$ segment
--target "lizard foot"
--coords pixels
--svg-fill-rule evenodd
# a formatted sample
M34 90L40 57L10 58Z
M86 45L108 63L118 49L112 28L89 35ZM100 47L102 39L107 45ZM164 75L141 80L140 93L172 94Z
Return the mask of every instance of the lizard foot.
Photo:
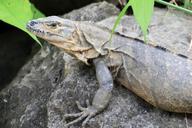
M98 113L98 110L93 106L91 106L88 100L86 100L87 108L81 106L79 102L77 100L76 102L78 109L82 111L81 112L72 114L65 114L64 117L67 118L76 118L76 119L70 122L65 125L67 127L84 119L85 119L82 124L82 127L84 127L89 120Z

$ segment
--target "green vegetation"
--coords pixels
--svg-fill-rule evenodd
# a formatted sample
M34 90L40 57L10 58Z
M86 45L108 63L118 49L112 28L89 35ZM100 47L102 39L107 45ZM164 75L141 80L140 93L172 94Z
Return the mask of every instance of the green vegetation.
M29 1L30 0L1 0L0 5L0 20L1 20L20 29L26 32L27 33L35 40L40 44L40 43L36 37L27 31L26 26L26 24L29 20L40 17L41 17L45 16L33 6Z
M113 27L112 32L110 39L112 38L112 35L114 32L121 19L125 14L128 8L129 7L131 6L133 10L134 15L137 22L140 26L144 35L145 41L146 42L147 29L150 23L151 18L153 10L154 4L154 2L157 2L164 5L172 7L179 10L183 11L187 13L192 14L192 11L188 9L191 8L192 8L192 1L190 0L184 0L184 7L181 7L177 5L172 4L168 2L166 2L162 0L129 0L129 1L122 10L119 15Z
M192 11L192 1L190 0L184 0L184 8L189 9L191 9Z
M189 14L192 14L192 10L190 10L188 9L192 8L192 2L190 0L186 0L182 1L184 2L184 7L183 7L169 3L170 2L166 2L162 0L154 0L157 2L164 5L175 8L175 9L180 10Z
M145 40L146 42L147 29L150 23L150 20L152 15L154 4L154 0L129 0L129 1L120 13L116 21L112 30L111 39L112 37L113 32L114 34L115 29L119 23L121 19L125 14L129 6L131 6L133 10L134 15L137 22L141 27L142 31L144 35Z

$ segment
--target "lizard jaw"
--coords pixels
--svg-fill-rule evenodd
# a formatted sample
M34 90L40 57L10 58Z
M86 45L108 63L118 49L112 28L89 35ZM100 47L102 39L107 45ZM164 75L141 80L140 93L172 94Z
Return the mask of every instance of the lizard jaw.
M26 25L26 28L27 30L35 35L39 36L37 37L42 37L43 39L43 36L45 33L46 32L36 29L30 25L34 22L32 21L30 22Z

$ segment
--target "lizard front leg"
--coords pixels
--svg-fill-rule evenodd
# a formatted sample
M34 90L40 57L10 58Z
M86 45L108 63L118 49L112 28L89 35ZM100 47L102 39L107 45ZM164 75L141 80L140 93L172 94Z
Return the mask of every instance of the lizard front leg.
M89 120L94 116L106 108L108 104L112 94L113 84L113 79L111 74L108 68L104 62L100 58L92 60L94 65L95 65L96 71L96 76L100 86L95 95L93 99L92 105L90 105L88 100L86 101L87 105L87 108L82 107L79 102L76 102L78 107L82 112L81 112L74 114L66 114L65 117L67 118L76 117L78 118L72 121L65 125L68 126L69 126L84 119L85 119L82 124L83 128Z

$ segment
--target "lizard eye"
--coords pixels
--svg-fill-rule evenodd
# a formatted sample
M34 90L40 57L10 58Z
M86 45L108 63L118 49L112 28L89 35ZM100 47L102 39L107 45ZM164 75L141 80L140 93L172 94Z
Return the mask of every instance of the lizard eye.
M55 29L57 27L57 23L50 23L52 24L47 24L47 26L48 26Z

